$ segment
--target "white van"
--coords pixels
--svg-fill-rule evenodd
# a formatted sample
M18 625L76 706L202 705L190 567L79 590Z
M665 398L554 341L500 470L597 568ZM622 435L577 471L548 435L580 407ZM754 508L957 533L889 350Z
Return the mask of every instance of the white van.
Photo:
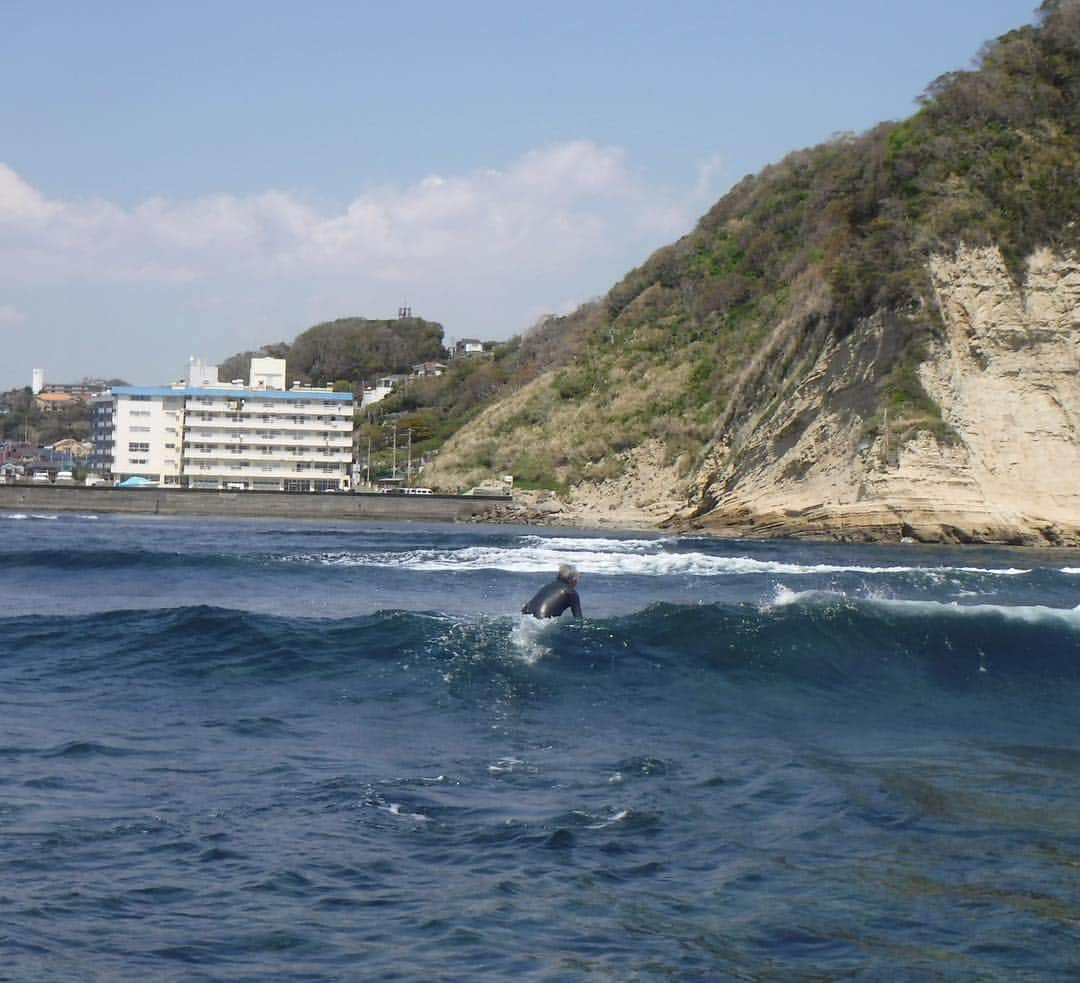
M73 473L68 470L62 470L57 472L55 480L58 483L69 483L73 482Z
M50 479L48 473L44 471L35 471L32 477L32 482L45 483L49 483Z
M416 495L432 495L432 489L425 487L407 487L403 489L405 494Z

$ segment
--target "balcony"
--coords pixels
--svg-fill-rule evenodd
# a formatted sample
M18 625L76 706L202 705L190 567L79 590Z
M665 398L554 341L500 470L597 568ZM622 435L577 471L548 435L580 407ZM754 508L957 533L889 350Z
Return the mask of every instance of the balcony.
M238 467L235 462L216 461L203 464L188 464L182 473L190 480L207 479L242 480L267 479L279 480L290 479L339 479L348 475L348 470L345 464L340 464L329 470L317 467L310 467L302 469L287 467L258 466Z
M340 401L302 405L297 405L297 401L286 399L270 399L262 400L255 397L246 397L241 408L237 409L236 400L216 399L210 402L189 402L184 415L188 418L206 414L223 414L253 418L266 416L276 420L284 416L332 416L347 417L351 420L354 405Z
M351 436L353 425L352 417L337 418L314 414L309 417L289 414L267 420L260 414L245 415L190 413L185 420L185 432L189 433L198 429L229 430L241 429L250 432L271 430L278 439L282 433L295 432L308 433L322 431L327 431Z
M351 449L324 450L295 453L283 451L264 453L253 453L251 449L231 450L225 448L199 449L186 447L183 452L183 461L187 464L191 462L229 462L230 467L241 461L257 466L267 463L279 463L291 466L302 463L312 463L347 464L352 462Z
M190 434L184 442L185 450L217 451L231 454L245 454L249 456L266 454L300 456L318 454L351 455L352 447L351 439L337 438L316 438L267 441L266 439L226 437L221 434Z

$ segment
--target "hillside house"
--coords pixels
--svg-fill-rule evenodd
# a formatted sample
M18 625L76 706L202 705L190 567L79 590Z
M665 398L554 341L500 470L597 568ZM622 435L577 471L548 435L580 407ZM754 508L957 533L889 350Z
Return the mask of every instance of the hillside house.
M87 402L93 396L108 389L108 384L105 380L97 379L85 379L78 383L42 383L40 390L40 394L51 393L65 393L80 402Z
M414 377L435 377L443 375L446 371L447 367L445 363L430 361L414 365L412 373Z
M496 343L491 341L485 342L475 339L461 339L456 342L452 351L452 357L490 357L493 353Z
M56 413L76 405L80 402L75 396L64 392L41 391L35 398L35 402L39 410L44 413Z
M360 409L364 408L380 401L390 394L396 386L409 377L403 374L394 374L381 377L375 380L375 385L371 387L364 386Z

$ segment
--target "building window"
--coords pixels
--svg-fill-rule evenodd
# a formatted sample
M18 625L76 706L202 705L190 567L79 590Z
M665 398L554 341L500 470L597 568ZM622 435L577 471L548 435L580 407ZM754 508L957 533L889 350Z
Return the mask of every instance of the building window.
M149 453L149 442L130 442L128 446L128 453Z

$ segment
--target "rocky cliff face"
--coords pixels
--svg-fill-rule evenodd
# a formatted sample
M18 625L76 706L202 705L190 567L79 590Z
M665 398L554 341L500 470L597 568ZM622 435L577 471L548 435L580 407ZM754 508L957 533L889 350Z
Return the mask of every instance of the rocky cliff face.
M695 468L656 438L609 447L601 462L604 476L573 482L563 495L520 496L506 519L591 526L696 528L730 535L797 536L862 540L1080 545L1080 260L1043 250L1028 259L1023 285L1015 284L998 250L984 247L935 256L928 263L936 311L877 312L841 339L808 334L808 326L829 303L818 285L799 294L739 375L724 405L717 405L715 433ZM588 438L603 409L597 397L565 402L553 393L551 372L489 409L448 444L431 478L466 485L477 477L461 469L460 461L490 457L497 443L551 449ZM655 368L628 377L602 401L609 410L632 398L647 399L656 390ZM890 382L913 350L921 356L909 366L909 389L920 390L919 403L895 399ZM911 347L912 332L937 324L921 346ZM663 385L681 384L680 366L672 366Z
M979 249L931 259L930 271L945 329L916 371L924 389L940 410L941 426L900 430L886 418L870 420L871 403L860 396L874 377L875 351L888 343L888 318L875 316L848 340L828 345L771 414L741 440L733 433L710 457L679 520L719 530L781 535L823 535L854 538L1080 544L1080 262L1042 250L1030 258L1023 287L1015 286L997 249Z

